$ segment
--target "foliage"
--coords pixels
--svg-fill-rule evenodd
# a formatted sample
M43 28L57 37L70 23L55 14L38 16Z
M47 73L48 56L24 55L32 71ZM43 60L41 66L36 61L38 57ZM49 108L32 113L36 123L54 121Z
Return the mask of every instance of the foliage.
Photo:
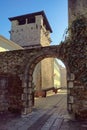
M76 80L77 80L86 86L87 84L87 65L86 60L87 62L86 56L87 58L86 54L87 56L87 18L85 16L79 15L79 17L78 15L74 21L73 21L71 25L68 29L67 31L68 35L68 37L64 36L66 37L64 42L61 43L62 47L62 51L64 51L64 55L63 57L66 62L68 67L69 67L70 70L68 70L72 73L74 73Z

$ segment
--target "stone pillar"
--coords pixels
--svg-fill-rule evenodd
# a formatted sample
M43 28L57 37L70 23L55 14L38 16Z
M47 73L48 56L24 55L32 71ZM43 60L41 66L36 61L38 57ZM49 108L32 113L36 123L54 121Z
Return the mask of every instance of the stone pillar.
M68 86L67 91L68 91L67 98L67 107L69 112L74 114L75 117L79 119L87 119L87 88L83 87L85 86L83 85L78 81L75 80L75 78L74 74L71 73L67 80L67 88Z
M71 73L68 75L67 82L67 107L68 111L72 113L73 111L74 98L72 93L74 85L74 78L75 78L73 73Z
M33 107L32 100L32 75L29 75L29 80L24 81L23 86L24 89L21 99L22 97L23 105L22 115L26 115L30 113L31 111L32 113L32 105Z
M83 119L87 119L87 88L84 87L80 82L76 81L74 83L74 92L73 90L74 94L73 92L74 98L74 100L75 102L73 106L73 111L75 115L76 118Z

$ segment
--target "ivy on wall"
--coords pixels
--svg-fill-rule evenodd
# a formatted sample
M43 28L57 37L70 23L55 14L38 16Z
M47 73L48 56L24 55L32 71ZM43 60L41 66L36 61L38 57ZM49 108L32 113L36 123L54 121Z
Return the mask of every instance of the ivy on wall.
M75 75L76 80L80 81L80 82L86 86L87 84L87 18L86 18L82 15L78 15L80 16L77 16L75 20L72 23L68 30L69 35L68 36L65 40L65 41L61 43L62 45L63 51L64 49L64 54L63 59L68 61L67 62L67 63L69 67L71 73L74 73Z

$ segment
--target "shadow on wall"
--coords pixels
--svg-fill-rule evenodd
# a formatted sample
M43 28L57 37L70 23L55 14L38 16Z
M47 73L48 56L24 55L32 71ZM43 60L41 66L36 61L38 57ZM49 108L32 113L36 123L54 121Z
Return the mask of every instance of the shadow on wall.
M23 90L21 86L22 84L20 79L17 75L3 74L1 75L0 76L0 99L2 103L0 103L0 111L7 111L9 110L11 112L16 112L14 113L18 112L21 112L23 106L22 104L21 95L23 92Z

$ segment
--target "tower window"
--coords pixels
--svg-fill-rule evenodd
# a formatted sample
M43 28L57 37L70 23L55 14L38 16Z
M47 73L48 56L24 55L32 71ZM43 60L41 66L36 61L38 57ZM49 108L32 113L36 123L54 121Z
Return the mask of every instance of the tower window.
M31 17L30 19L29 17L27 22L28 24L31 23L35 23L35 17Z
M24 20L19 20L19 25L24 25L26 23L26 19L22 19Z
M38 25L36 23L36 29L38 29Z

